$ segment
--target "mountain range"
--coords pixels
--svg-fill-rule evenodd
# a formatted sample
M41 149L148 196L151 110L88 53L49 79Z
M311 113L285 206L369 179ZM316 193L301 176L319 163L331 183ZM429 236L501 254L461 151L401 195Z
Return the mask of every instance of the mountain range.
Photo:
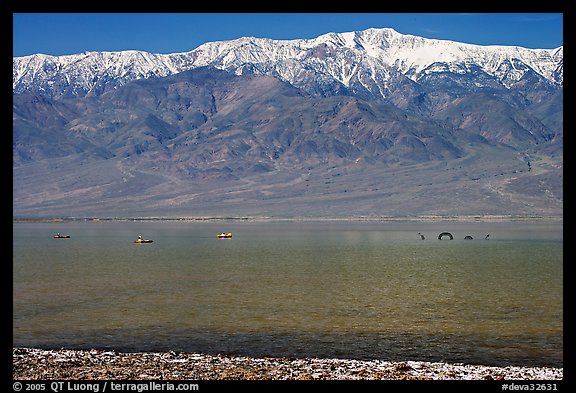
M539 49L499 46L480 46L401 34L391 29L370 29L363 31L326 34L311 40L276 40L250 37L204 44L187 53L155 54L137 51L94 52L65 56L34 55L13 58L13 212L16 217L150 216L283 217L395 217L473 215L562 216L563 199L563 48Z

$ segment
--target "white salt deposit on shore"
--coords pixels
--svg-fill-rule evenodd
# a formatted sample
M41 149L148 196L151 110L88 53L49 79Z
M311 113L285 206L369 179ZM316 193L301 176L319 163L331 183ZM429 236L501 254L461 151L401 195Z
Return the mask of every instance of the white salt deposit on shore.
M314 358L278 358L266 357L258 358L242 356L200 354L195 353L157 352L146 352L130 353L95 350L44 350L29 348L13 348L13 380L82 379L122 379L145 380L157 379L186 380L563 380L563 368L509 366L505 367L414 361L395 362L380 360L326 359Z

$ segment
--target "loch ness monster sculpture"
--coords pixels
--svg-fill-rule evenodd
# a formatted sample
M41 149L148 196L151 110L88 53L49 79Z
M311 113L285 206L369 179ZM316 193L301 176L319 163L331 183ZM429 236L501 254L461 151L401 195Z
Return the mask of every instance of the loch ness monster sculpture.
M444 236L448 236L450 240L453 240L453 235L451 233L447 232L443 232L439 234L438 239L441 240Z

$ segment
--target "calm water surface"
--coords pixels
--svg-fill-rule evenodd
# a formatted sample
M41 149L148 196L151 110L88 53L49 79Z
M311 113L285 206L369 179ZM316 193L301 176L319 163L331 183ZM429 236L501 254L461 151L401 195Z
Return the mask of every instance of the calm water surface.
M562 222L451 222L429 223L405 222L132 222L13 223L13 345L46 348L104 348L133 351L156 350L191 351L253 355L342 357L364 359L452 361L501 365L563 366L563 245ZM439 232L450 231L455 240L437 240ZM155 240L150 244L133 244L138 235ZM216 239L216 233L234 232L234 239ZM56 232L72 235L70 239L52 239ZM427 237L421 241L418 231Z

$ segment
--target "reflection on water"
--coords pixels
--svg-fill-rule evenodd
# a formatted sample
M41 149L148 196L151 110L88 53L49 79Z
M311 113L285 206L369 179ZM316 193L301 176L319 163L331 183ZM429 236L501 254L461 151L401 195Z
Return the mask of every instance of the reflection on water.
M563 306L562 223L526 222L489 223L343 222L324 223L272 222L135 222L77 223L14 223L13 342L18 346L219 352L255 355L372 358L392 360L441 360L477 363L562 366ZM150 244L133 244L133 240L140 234L155 241ZM455 240L437 240L439 232L450 231ZM216 233L234 232L234 239L216 239ZM72 235L70 239L51 239L56 232ZM421 241L418 231L427 238Z

